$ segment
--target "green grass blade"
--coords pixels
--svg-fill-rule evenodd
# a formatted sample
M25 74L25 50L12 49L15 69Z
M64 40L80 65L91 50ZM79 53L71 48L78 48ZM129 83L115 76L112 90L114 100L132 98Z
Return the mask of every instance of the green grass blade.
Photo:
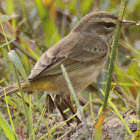
M11 40L1 45L0 44L0 48L1 48L7 45L7 43L9 44L16 40L17 39L13 39Z
M19 72L23 77L27 83L29 83L28 80L26 73L20 60L18 56L15 52L14 50L13 50L9 52L8 55L10 59L14 64Z
M49 11L45 6L42 1L36 0L34 0L38 13L41 23L42 27L43 27L43 31L45 36L47 45L48 45L50 46L53 39L53 44L57 42L59 39L60 41L60 37L57 31L57 28L56 28L54 20L52 18L48 18L51 16L48 16L49 12Z
M80 105L75 92L69 79L68 75L64 66L65 65L61 65L61 68L65 79L67 83L69 89L72 96L72 98L75 103L77 108L80 106Z
M138 120L140 120L140 87L139 90L138 99L137 112L138 116ZM140 129L140 121L138 124L138 128Z
M122 116L119 112L117 108L109 98L108 101L108 102L114 110L119 118L120 118L124 125L129 134L132 135L132 133L130 129L126 123ZM105 94L101 89L102 94L105 95Z
M70 91L72 98L72 99L74 102L79 111L79 112L82 117L83 119L84 117L81 107L80 109L80 105L78 99L74 90L70 81L67 73L65 68L63 64L62 63L61 67L63 74L67 84L68 88Z
M6 103L8 113L10 120L10 121L14 135L17 140L17 137L15 131L14 125L12 119L11 113L10 112L7 98L6 93L4 90Z
M53 128L47 133L38 140L41 140L48 136L48 135L52 135L50 134L52 133L57 129L64 124L69 121L77 115L77 113L75 114L69 118L65 121L59 124L55 127Z
M32 95L30 93L30 100L29 113L29 119L30 125L29 123L30 127L30 128L32 136L31 135L32 140L35 140L35 134L33 130L33 121L32 114L32 110L31 105L32 107L31 99Z
M5 119L1 113L0 114L0 125L6 135L9 139L10 140L16 140L17 139L17 135L16 137L15 134L11 128L8 123Z
M19 86L19 90L21 94L21 98L23 103L25 114L25 116L27 120L27 137L28 137L30 132L31 132L30 128L30 124L29 119L28 109L25 102L24 93L23 93L21 84L19 79L19 75L17 70L14 64L13 63L15 70L15 76L17 77L15 77Z
M36 109L39 109L41 111L45 103L46 97L47 99L47 92L44 92L44 93L39 100L36 105Z
M41 119L44 115L46 111L46 106L43 107L45 108L43 108L40 116L37 123L36 124L29 138L29 140L31 140L32 136L35 131L36 128L37 130L37 125L40 123Z
M4 22L12 19L17 17L19 15L14 14L12 15L1 15L0 18L0 22Z
M111 85L113 70L114 72L114 66L117 52L118 48L119 41L121 30L122 21L123 17L126 4L127 0L122 0L121 3L120 13L119 14L118 21L115 34L115 38L113 44L113 46L111 54L110 62L108 72L107 79L107 83L105 89L105 95L103 105L103 111L104 111L106 110L108 98Z
M91 114L93 122L95 122L94 114L92 104L92 97L90 92L89 96L90 94L90 106Z

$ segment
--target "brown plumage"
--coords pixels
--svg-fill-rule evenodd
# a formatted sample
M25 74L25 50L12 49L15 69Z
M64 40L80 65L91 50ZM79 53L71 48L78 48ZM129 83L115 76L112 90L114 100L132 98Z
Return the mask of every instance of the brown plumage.
M20 83L24 91L37 90L47 90L51 94L70 94L68 89L61 70L61 64L64 65L68 73L71 82L75 92L80 92L86 88L93 80L95 80L101 71L107 59L108 51L108 44L109 40L112 36L115 30L117 22L117 16L106 12L93 12L82 18L70 33L70 34L65 37L58 42L52 47L42 55L42 56L37 62L34 68L33 68L29 77L30 85L29 85L24 82ZM19 91L17 83L6 88L5 87L5 91L9 94ZM0 98L2 98L4 94L3 88L0 92Z

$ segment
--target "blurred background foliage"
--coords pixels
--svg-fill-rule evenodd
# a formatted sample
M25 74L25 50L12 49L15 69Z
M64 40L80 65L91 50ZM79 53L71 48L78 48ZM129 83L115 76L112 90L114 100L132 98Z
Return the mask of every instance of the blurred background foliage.
M43 53L54 44L69 33L76 23L85 15L90 12L95 11L101 10L110 12L118 15L121 0L29 0L0 0L0 21L2 22L6 36L12 50L15 50L21 61L25 70L27 75L29 75L31 70L36 62ZM115 77L112 82L112 86L111 97L110 97L121 111L127 111L128 107L135 106L136 101L140 86L140 27L136 26L132 26L123 29L120 41L120 47L119 45L118 55L115 67L114 76ZM0 28L0 86L4 87L16 82L13 75L12 66L7 56L8 51L2 28ZM136 21L140 21L140 0L128 0L126 9L124 19ZM95 92L100 91L99 88L104 88L105 82L104 76L107 71L108 65L103 71L103 74L99 78L97 84L92 84L88 89L91 93L91 89ZM39 110L46 102L42 98L47 96L45 92L40 100L37 93L33 95L33 105L38 105ZM17 106L21 106L20 99L16 100L11 97L11 101L12 99L11 106L17 110ZM98 96L93 96L93 101L94 105L100 106L99 98L96 98L101 95L96 95ZM81 100L84 103L88 102L88 96L87 91L83 91L84 102L82 98ZM122 95L122 91L129 98L127 99ZM134 104L132 104L127 100L129 99L133 100ZM7 17L9 20L4 21ZM116 81L117 83L119 87L116 86ZM2 101L0 104L5 104ZM2 112L5 112L4 108ZM14 97L17 95L13 95ZM30 95L26 95L27 97ZM17 123L15 120L15 124Z

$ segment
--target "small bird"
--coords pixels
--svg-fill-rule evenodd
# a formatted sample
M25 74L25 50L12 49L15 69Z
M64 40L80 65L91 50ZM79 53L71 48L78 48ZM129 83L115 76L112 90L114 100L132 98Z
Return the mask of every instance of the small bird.
M99 11L97 12L93 12L89 14L82 18L67 36L62 39L44 53L41 57L37 62L32 70L30 76L28 77L29 83L28 85L25 81L21 81L21 86L24 91L32 91L37 90L42 91L46 91L51 94L55 94L64 96L70 94L68 87L64 78L61 68L62 63L65 67L75 92L78 93L82 91L96 79L100 73L106 62L108 55L109 45L109 41L115 31L117 22L118 22L118 17L113 14L107 12ZM19 87L17 83L0 90L0 98L4 97L4 89L8 95L19 91ZM136 24L135 22L122 21L122 25L129 25Z

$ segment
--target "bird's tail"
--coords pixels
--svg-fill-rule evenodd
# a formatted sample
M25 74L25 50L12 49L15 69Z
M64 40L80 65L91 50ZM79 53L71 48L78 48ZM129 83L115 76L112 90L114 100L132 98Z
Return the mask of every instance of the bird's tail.
M0 99L4 97L5 96L5 92L7 96L8 95L15 93L19 91L19 85L16 83L14 84L4 88L0 89ZM24 90L30 86L25 82L22 82L21 85L22 89Z

